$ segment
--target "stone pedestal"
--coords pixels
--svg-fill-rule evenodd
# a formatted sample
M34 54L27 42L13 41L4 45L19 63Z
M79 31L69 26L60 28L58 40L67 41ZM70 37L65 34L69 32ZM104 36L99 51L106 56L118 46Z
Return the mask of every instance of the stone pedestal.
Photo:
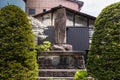
M68 44L56 45L56 44L52 46L51 49L52 50L57 51L55 50L66 51L72 51L72 45Z

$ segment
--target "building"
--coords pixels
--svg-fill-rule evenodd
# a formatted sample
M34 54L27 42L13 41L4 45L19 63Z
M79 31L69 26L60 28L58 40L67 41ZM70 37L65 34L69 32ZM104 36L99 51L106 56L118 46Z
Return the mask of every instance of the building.
M54 7L49 10L39 14L32 16L34 17L41 21L42 23L43 24L49 27L50 28L50 32L49 30L47 35L50 35L50 37L51 38L47 39L54 43L53 41L54 41L53 35L54 35L53 31L54 32L52 28L54 28L54 21L56 16L56 12L58 9L65 8L66 12L67 19L66 22L67 32L68 36L67 34L68 40L67 38L67 43L71 43L75 49L75 50L87 50L89 47L89 41L91 41L92 34L93 32L93 28L94 22L96 18L96 17L80 12L67 7L61 6L56 6L58 7ZM72 39L72 36L76 37ZM81 49L80 48L81 46Z
M56 14L57 9L64 8L66 9L67 21L66 26L73 26L77 27L80 26L84 26L93 27L94 21L96 18L96 17L83 13L72 9L61 5L60 6L54 7L49 10L33 16L38 19L44 24L47 26L54 26L54 22Z
M79 29L77 28L81 28L80 30L83 28L81 27L88 29L88 31L86 32L86 31L82 32L84 36L88 36L89 39L84 39L89 41L89 43L91 43L91 39L93 32L93 28L94 22L96 18L96 17L80 12L81 9L84 3L82 1L76 0L24 0L26 4L26 12L28 15L33 16L39 20L42 21L40 22L47 26L54 26L54 22L56 15L56 11L61 8L65 8L66 10L67 19L66 23L67 21L66 25L67 29L72 27L73 29L73 27ZM54 41L53 39L50 41ZM80 31L79 31L78 34L81 34L79 33ZM87 34L89 35L84 35L85 34ZM89 47L85 48L87 49ZM76 32L75 34L77 35ZM85 42L88 43L87 41ZM89 45L87 44L88 47ZM83 50L85 49L80 49ZM68 30L67 32L69 32ZM84 41L83 43L85 43Z
M0 0L0 8L4 7L5 6L10 4L15 5L19 7L23 10L25 11L25 2L22 0Z
M68 8L70 8L77 11L81 11L80 10L83 5L83 2L82 1L74 0L24 0L26 3L26 13L29 15L35 15L43 12L44 11L50 10L52 8L60 5L64 6Z

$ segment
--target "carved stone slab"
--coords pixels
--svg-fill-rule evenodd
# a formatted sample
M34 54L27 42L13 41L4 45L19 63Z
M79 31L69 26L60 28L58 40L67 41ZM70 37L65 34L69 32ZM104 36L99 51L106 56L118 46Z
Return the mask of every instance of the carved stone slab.
M64 44L62 43L66 43L66 12L65 8L61 8L63 9L58 9L56 13L55 24L55 43L59 45Z

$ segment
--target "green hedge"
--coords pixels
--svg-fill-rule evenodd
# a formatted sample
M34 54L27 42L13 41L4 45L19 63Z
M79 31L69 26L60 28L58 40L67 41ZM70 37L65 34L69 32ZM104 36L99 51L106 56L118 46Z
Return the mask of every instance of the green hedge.
M38 73L38 67L36 57L36 53L35 49L34 38L32 32L32 28L30 24L26 14L19 8L16 6L12 5L8 5L0 10L0 80L36 80L35 77L37 77Z
M97 18L95 22L95 29L94 27L95 32L94 32L91 46L90 51L88 55L87 67L88 73L99 80L120 80L120 2L116 3L110 5L103 9L99 16Z

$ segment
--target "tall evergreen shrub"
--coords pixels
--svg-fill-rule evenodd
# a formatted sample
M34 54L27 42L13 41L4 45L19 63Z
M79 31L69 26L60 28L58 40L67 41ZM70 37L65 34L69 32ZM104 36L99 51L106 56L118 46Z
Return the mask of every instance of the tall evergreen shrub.
M11 5L9 5L1 9L0 14L0 80L36 80L35 77L37 77L38 71L36 70L38 70L36 58L36 53L35 49L34 38L32 32L32 28L30 24L26 14L19 8L17 6Z
M94 31L96 32L94 32L91 46L90 51L88 56L87 69L89 74L94 77L98 79L99 80L120 80L120 2L116 3L110 5L103 9L99 16L97 18L95 22L95 26Z

